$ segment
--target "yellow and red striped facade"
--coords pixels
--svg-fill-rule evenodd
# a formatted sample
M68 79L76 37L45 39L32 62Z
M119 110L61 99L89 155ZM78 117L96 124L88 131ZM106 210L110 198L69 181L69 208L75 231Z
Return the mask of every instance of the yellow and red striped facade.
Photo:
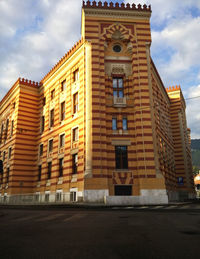
M47 201L64 201L104 202L108 204L139 204L166 203L170 200L177 200L181 197L191 197L194 193L194 187L192 182L191 159L186 121L184 100L180 89L174 88L165 89L150 55L151 34L150 25L151 8L145 5L141 6L118 4L94 3L83 3L82 14L82 38L56 65L43 79L39 84L34 82L19 79L1 102L0 109L0 122L5 132L6 122L9 118L9 130L14 119L14 129L12 135L8 132L6 140L2 135L1 154L5 151L6 155L3 160L4 172L1 183L1 191L2 201L6 196L11 200L21 195L24 200ZM126 147L128 168L116 168L116 147ZM123 79L123 97L113 96L113 79ZM128 188L130 195L116 195L116 187ZM114 117L117 122L117 129L112 129L112 121ZM9 146L12 147L11 158L7 159ZM74 159L77 159L77 172L74 173ZM128 125L125 130L123 123L124 117ZM78 138L74 137L74 132L78 128ZM6 174L6 168L9 168L9 182ZM64 145L59 142L64 134ZM60 174L60 164L62 160L62 174ZM115 51L114 46L120 46L119 50ZM51 174L49 178L49 165L51 169ZM38 178L38 167L41 174ZM77 70L79 75L75 79Z

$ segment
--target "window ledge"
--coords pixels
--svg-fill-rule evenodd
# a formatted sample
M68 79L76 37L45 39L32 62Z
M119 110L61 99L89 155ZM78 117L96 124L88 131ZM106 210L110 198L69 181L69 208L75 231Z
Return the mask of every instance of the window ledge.
M128 173L132 172L132 170L126 169L116 169L113 171L117 173L124 172L128 172Z
M72 114L72 120L73 120L79 117L78 114L79 113L74 113L76 114Z

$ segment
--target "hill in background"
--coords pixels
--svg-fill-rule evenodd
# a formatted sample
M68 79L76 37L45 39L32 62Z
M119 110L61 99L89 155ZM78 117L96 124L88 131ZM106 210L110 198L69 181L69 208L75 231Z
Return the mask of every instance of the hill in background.
M191 153L192 157L193 171L194 174L198 174L198 173L200 169L200 139L192 139L191 142Z

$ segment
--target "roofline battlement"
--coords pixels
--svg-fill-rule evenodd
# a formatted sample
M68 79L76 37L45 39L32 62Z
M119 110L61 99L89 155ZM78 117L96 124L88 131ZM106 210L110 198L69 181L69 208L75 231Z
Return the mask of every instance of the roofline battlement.
M36 87L40 86L40 83L30 80L23 78L19 78L19 83L21 83L25 85L30 86Z
M166 89L167 92L171 92L181 90L180 84L179 86L175 85L177 86L171 86L167 88Z
M102 3L101 1L94 1L90 2L89 0L86 2L87 1L83 1L83 3L82 7L85 8L91 8L110 9L121 10L125 10L129 11L131 10L136 11L134 10L141 11L146 11L151 12L151 5L147 6L145 3L143 6L140 4L139 3L136 7L136 4L132 4L132 5L128 3L127 4L121 3L121 4L117 2L115 4L112 2L109 3L105 1L105 2Z
M85 42L83 38L82 38L77 42L76 42L72 48L56 63L53 67L44 77L40 82L41 84L45 82L44 81L50 77L56 70L57 69L71 56L72 56L79 47Z

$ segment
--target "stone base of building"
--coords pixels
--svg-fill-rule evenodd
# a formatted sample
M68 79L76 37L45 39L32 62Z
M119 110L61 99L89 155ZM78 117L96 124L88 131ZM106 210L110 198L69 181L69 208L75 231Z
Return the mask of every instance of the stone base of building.
M159 190L141 190L141 195L139 196L106 196L105 199L105 204L110 205L145 205L164 204L168 204L168 197L165 190L161 190L157 189Z
M95 190L88 190L80 191L76 188L72 188L69 192L60 192L62 191L52 192L46 191L45 193L41 193L37 192L35 194L13 195L4 195L0 196L0 204L9 204L13 205L28 204L34 205L35 204L60 204L77 202L80 203L91 203L95 203L104 204L109 206L126 205L154 205L167 204L174 201L182 201L196 198L196 194L192 193L173 191L167 191L163 189L141 190L139 196L109 196L109 189Z
M192 200L196 198L196 194L194 192L180 191L168 191L167 194L168 192L169 201L172 202L177 201L181 201Z

